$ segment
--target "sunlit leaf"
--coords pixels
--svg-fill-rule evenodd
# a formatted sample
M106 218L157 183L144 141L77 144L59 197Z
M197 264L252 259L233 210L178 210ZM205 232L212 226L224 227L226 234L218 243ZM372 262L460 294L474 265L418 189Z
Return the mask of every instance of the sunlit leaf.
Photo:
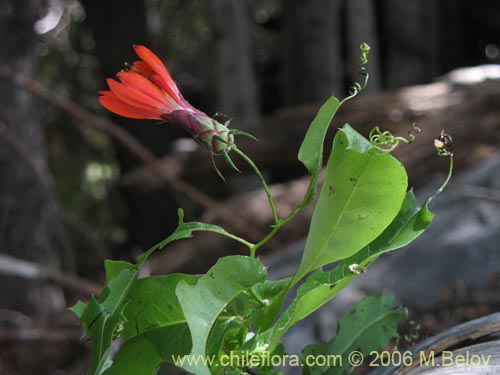
M401 207L407 189L407 176L404 168L398 160L374 147L362 136L346 124L336 135L333 148L328 163L322 189L314 211L304 253L298 270L293 280L293 285L309 272L335 261L349 257L375 239L393 220Z

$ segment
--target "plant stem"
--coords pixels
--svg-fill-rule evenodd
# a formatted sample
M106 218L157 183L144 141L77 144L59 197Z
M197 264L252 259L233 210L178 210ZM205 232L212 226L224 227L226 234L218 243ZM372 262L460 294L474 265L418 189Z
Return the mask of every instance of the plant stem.
M255 252L255 251L262 246L271 238L277 233L280 228L294 218L308 203L308 201L304 199L287 217L281 220L276 224L274 225L272 229L261 241L254 245L252 249L250 250ZM315 184L315 181L310 182Z
M250 157L249 157L242 151L234 145L232 149L235 152L247 162L256 173L264 189L268 199L272 212L275 225L279 225L279 219L277 211L271 193L267 184L262 174Z
M435 193L428 199L427 203L434 199L436 196L442 192L449 182L452 176L454 161L453 155L449 155L450 162L449 169L447 177L443 183Z
M252 250L255 246L256 245L250 242L249 242L242 238L225 231L221 231L209 229L203 229L203 231L208 232L216 233L220 235L224 236L242 244L246 246L252 251Z
M248 290L250 295L262 306L264 306L264 307L268 305L267 303L263 301L261 297L252 289L254 288L249 288Z

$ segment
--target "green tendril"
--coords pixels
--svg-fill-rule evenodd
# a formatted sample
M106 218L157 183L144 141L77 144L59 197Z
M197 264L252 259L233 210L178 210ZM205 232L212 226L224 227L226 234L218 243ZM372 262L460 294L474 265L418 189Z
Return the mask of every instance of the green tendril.
M369 78L369 74L366 69L366 65L368 62L368 58L371 47L366 43L362 43L360 46L360 53L359 57L360 59L360 63L358 73L364 78L362 83L356 82L350 87L349 91L349 95L342 100L340 104L342 104L358 95L361 91L365 89L368 83Z
M370 132L368 138L372 145L376 147L381 151L389 153L396 149L400 142L407 144L412 143L415 139L417 134L421 133L421 129L417 127L415 123L413 123L411 128L408 132L408 136L407 138L400 136L394 136L391 132L387 131L381 131L378 126L374 127Z

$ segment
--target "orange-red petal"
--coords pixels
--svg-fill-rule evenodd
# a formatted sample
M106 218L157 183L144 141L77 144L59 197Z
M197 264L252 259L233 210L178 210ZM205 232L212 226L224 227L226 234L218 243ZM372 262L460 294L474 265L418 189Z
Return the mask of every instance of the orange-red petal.
M171 100L168 100L168 94L162 90L155 84L140 74L132 71L127 72L120 72L116 75L127 88L130 87L142 92L144 94L170 106L172 108L164 108L167 110L172 110L176 108L173 105Z
M174 100L179 101L179 91L176 85L164 64L162 62L153 52L146 47L141 45L134 45L134 49L137 54L143 61L147 63L150 67L161 79L162 87Z
M98 99L101 105L112 112L116 114L120 115L124 117L138 119L161 119L161 115L159 111L150 110L142 108L138 108L131 105L125 103L118 98L113 92L109 91L101 91Z
M111 91L121 100L126 103L136 107L143 108L153 108L162 110L167 111L168 103L163 95L159 97L153 97L149 95L143 91L131 86L128 86L113 79L108 79L106 80Z
M155 73L147 63L143 61L135 61L132 65L135 70L136 70L147 78L151 77Z

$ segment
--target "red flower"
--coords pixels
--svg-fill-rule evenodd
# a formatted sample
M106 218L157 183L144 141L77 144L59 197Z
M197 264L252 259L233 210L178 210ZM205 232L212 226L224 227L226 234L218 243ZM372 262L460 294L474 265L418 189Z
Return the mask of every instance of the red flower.
M145 46L134 45L135 52L142 60L136 61L124 71L117 73L119 81L110 78L106 80L110 91L101 91L99 101L105 108L119 115L129 118L163 120L179 124L198 141L206 145L210 151L218 154L225 151L229 151L234 143L234 138L227 126L218 122L189 104L183 97L165 66L157 56Z

